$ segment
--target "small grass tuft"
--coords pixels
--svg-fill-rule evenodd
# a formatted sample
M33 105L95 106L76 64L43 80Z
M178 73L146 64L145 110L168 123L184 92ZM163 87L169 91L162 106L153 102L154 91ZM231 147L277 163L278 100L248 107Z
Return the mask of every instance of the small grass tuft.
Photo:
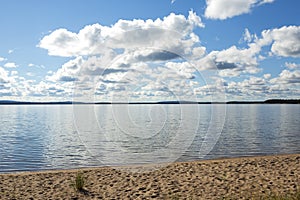
M85 180L82 173L77 173L75 180L75 183L73 185L76 190L77 191L81 192L85 190L84 189Z

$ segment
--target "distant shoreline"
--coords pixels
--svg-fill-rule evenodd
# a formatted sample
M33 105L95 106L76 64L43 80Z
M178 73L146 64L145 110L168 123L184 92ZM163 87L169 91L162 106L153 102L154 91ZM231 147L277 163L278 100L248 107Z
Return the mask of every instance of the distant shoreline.
M183 101L168 101L148 102L97 102L93 103L85 102L74 102L70 101L56 102L26 102L18 101L4 100L0 100L0 105L63 105L80 104L87 105L91 104L95 105L120 104L300 104L300 99L268 99L270 100L260 101L238 101L218 102L203 102Z

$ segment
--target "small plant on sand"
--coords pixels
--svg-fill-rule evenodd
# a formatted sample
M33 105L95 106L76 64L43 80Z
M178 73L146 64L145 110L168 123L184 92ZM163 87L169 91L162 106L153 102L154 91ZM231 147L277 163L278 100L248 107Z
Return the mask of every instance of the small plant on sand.
M84 187L83 189L85 182L85 181L82 173L77 173L75 180L75 183L73 185L76 190L77 191L81 192L84 191Z

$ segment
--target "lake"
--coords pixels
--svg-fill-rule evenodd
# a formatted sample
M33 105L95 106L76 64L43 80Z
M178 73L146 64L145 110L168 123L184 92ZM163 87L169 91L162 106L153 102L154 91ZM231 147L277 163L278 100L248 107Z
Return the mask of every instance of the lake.
M208 105L162 105L157 104L151 105L140 105L115 104L111 105L0 105L0 172L29 171L52 169L66 169L83 167L153 163L164 163L169 162L247 156L300 153L300 105L279 104L271 105L264 104L252 105L222 105L218 104Z

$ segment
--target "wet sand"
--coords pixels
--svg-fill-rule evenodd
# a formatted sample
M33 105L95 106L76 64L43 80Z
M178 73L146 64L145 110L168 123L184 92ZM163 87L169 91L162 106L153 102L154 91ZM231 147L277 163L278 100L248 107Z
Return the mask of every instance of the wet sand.
M286 155L225 159L201 161L174 163L164 166L148 165L133 167L118 167L114 168L110 167L88 168L72 170L59 170L36 172L27 172L8 174L0 174L0 199L107 199L221 199L224 197L248 199L277 194L291 194L300 189L300 154L294 154L292 155ZM85 181L84 190L79 192L74 189L75 178L78 173L82 173Z

